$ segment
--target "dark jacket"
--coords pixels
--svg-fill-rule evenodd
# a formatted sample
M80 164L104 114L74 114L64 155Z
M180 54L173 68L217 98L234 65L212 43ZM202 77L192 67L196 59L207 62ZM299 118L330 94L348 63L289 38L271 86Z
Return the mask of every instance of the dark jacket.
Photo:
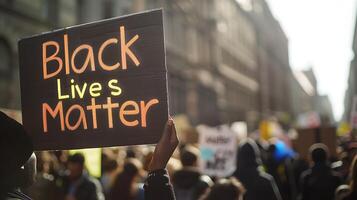
M162 170L157 170L153 172L149 173L148 177L144 186L145 194L145 200L160 200L158 199L167 200L175 200L175 197L172 185L170 184L169 177L166 170L160 169Z
M319 163L314 165L311 169L305 171L301 176L301 184L302 200L314 200L318 199L329 200L333 200L336 188L341 184L340 177L334 172L331 169L327 164L323 163Z
M173 174L172 180L176 198L178 200L195 200L199 198L206 190L212 183L212 181L208 176L202 175L201 174L196 168L190 167L186 167L180 170L179 170Z
M355 191L353 192L352 192L349 194L347 194L349 195L342 199L345 200L356 200L357 198L357 192Z
M31 200L31 198L21 192L17 190L13 190L15 191L9 192L7 193L6 197L2 198L0 196L0 200Z
M58 186L62 188L62 192L64 196L71 194L75 196L76 200L102 200L104 199L104 195L103 195L100 183L95 179L85 175L83 175L75 182L70 182L69 178L68 177L64 177L60 180L56 181Z
M281 200L281 196L274 180L272 176L266 173L261 170L261 162L259 150L257 144L252 140L248 139L240 144L238 150L237 164L237 168L233 175L242 182L247 191L244 197L245 200L258 200L262 199L267 200Z

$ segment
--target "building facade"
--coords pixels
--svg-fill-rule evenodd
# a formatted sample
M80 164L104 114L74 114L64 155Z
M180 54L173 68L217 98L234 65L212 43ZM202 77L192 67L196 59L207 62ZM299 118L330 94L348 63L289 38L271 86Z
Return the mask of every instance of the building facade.
M344 105L345 110L344 108L343 120L349 122L351 121L351 113L353 105L353 100L357 95L357 46L357 21L355 27L354 31L352 48L354 55L354 57L350 64L350 66L347 87L345 94Z
M237 121L246 121L250 130L256 128L260 120L265 117L279 113L291 113L289 86L289 81L292 76L288 59L288 41L282 29L271 13L269 8L264 0L176 0L172 1L160 0L53 0L35 0L31 1L19 0L0 0L0 23L4 28L0 30L0 55L2 62L0 66L0 92L5 95L0 96L0 107L20 109L20 98L17 59L17 40L22 37L58 28L156 8L164 8L164 19L167 67L168 67L170 112L172 115L185 114L193 124L204 124L215 125Z
M293 77L289 63L288 48L288 40L278 21L273 16L266 1L262 0L251 0L253 9L252 14L256 28L257 34L257 53L259 69L259 83L261 87L259 101L259 109L262 119L271 116L275 116L286 115L292 118L292 113L290 87L291 80Z
M18 40L24 37L55 29L56 28L71 25L76 23L76 3L70 0L33 0L29 1L23 0L0 0L0 26L2 27L0 30L0 82L0 107L15 109L20 109L21 100L20 99L20 87L19 78L18 57L17 44Z
M305 122L311 120L311 115L317 122L317 124L324 126L329 126L334 125L335 121L331 103L329 97L326 95L320 95L317 89L317 82L314 71L310 67L310 69L299 71L294 71L293 73L294 77L291 83L291 90L292 106L293 116L295 116L295 126L307 128L307 124L301 123L301 121Z

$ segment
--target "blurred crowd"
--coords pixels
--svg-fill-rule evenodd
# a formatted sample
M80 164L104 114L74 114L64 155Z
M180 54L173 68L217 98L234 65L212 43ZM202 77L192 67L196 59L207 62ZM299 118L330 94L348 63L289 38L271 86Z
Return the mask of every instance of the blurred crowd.
M227 177L219 177L209 176L203 173L199 166L201 156L199 144L192 142L182 142L178 144L174 123L169 120L160 142L155 146L146 145L108 148L101 148L101 172L99 177L91 176L85 164L86 157L82 153L66 151L43 151L33 154L28 139L21 125L11 119L0 120L1 136L0 145L1 149L0 154L2 161L0 167L0 192L5 190L14 180L20 187L18 192L6 193L17 196L9 199L62 200L142 200L146 199L191 200L282 200L357 200L357 137L352 133L338 139L337 149L329 149L324 143L315 143L309 149L309 154L306 160L296 152L284 154L279 154L280 145L279 140L272 138L268 140L248 137L238 140L237 153L235 171ZM9 173L14 170L12 166L23 166L19 172L10 176ZM13 125L17 129L10 129ZM336 150L336 154L329 153ZM152 194L150 199L147 194Z
M239 142L236 170L230 177L223 178L211 177L201 173L198 166L198 161L200 157L199 144L180 144L168 163L167 167L177 200L212 199L235 199L239 197L249 200L269 199L286 200L292 199L313 200L320 199L328 200L357 199L357 155L357 144L352 137L339 138L338 153L337 157L330 156L328 147L321 143L316 143L310 147L308 160L301 159L298 154L281 158L275 157L276 145L273 140L268 141L245 139ZM119 200L144 200L143 186L148 172L148 166L153 154L153 147L147 146L130 146L132 147L108 148L102 149L101 170L101 177L95 178L89 175L85 167L85 157L79 153L69 155L69 151L36 152L37 160L37 182L23 191L35 200L60 199L72 199L81 200L96 199Z

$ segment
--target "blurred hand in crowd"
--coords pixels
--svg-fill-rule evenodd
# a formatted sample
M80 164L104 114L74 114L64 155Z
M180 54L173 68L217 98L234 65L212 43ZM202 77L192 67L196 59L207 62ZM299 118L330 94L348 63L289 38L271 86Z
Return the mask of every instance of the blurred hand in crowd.
M179 142L176 131L174 122L172 118L170 117L165 126L164 132L160 140L156 146L151 162L149 166L149 171L152 171L160 169L164 169L166 166L168 161L172 155L177 146Z

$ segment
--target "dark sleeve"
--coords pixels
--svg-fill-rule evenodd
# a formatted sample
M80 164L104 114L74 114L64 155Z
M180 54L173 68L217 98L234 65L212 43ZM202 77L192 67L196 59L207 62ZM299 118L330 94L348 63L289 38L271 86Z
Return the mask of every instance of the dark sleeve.
M156 200L160 199L171 200L175 200L175 197L172 185L170 184L169 177L166 170L160 169L162 170L157 170L150 173L149 173L148 177L144 186L145 194L145 200Z
M300 178L300 183L301 193L300 200L304 200L308 199L309 195L309 191L307 183L308 175L309 174L303 173Z
M282 198L278 188L276 184L274 179L272 178L270 181L272 192L272 197L275 197L272 199L278 200L282 200Z

